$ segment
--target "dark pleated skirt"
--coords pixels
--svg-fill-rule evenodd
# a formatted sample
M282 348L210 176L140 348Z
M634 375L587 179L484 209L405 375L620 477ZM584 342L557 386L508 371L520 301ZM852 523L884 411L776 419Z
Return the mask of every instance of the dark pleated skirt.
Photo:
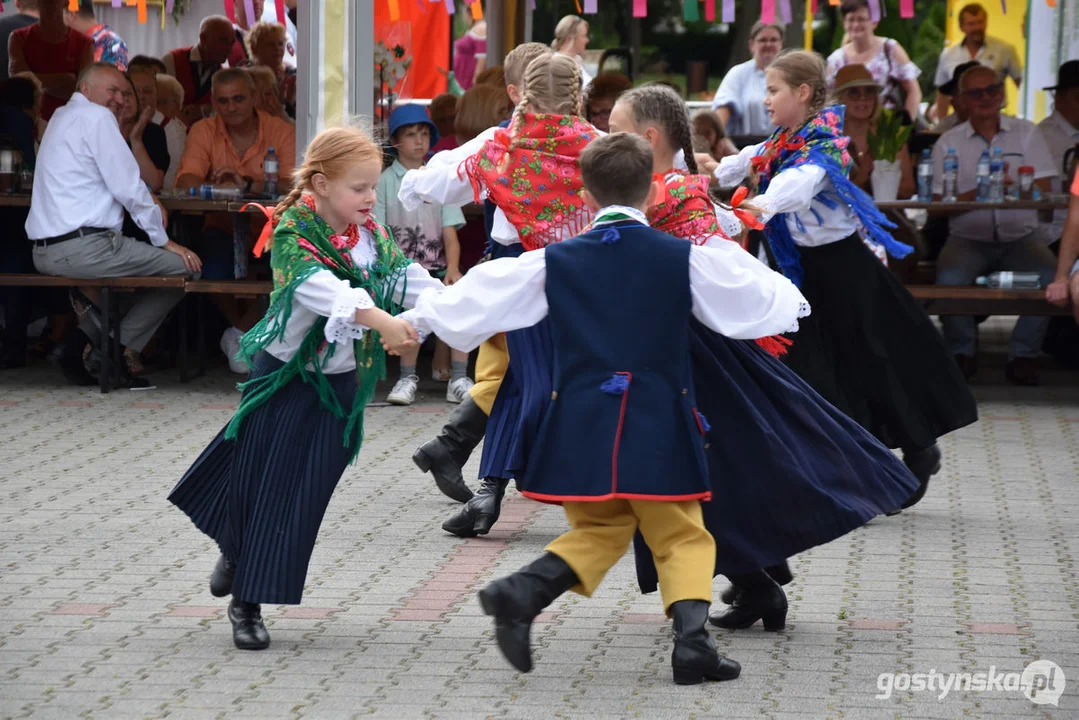
M552 389L551 368L553 345L549 320L545 319L533 327L506 333L509 366L494 403L488 420L479 476L510 479L522 476L549 403Z
M868 430L886 446L910 451L928 448L938 437L977 421L977 404L935 325L894 275L875 258L856 234L844 240L822 246L799 248L805 275L802 291L812 308L811 316L804 318L785 362L821 395Z
M844 535L882 513L895 509L914 492L918 483L903 463L863 428L830 404L787 367L751 341L732 340L712 332L694 320L691 327L690 350L698 407L709 423L707 455L713 498L702 505L705 524L716 540L716 574L740 574L777 564L791 556ZM655 591L658 580L651 554L638 532L635 542L638 579L643 592Z
M342 444L347 420L338 419L321 407L316 389L298 379L285 386L246 418L235 441L225 439L223 428L172 490L168 499L189 516L200 530L215 540L223 553L237 564L232 596L241 601L276 604L300 604L309 561L330 498L349 461L351 451ZM351 409L356 388L355 372L327 376L337 397L346 411ZM282 362L263 352L254 361L251 378L260 377L282 366Z

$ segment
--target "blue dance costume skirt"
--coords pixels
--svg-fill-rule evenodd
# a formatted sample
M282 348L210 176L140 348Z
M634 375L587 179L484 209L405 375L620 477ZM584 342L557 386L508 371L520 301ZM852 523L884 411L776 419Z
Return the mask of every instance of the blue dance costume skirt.
M692 320L690 348L698 406L709 422L707 454L713 497L702 506L705 523L717 542L716 574L744 574L777 564L804 550L831 541L859 527L876 516L895 509L914 492L919 483L901 461L862 427L826 401L795 373L751 341L731 340ZM651 592L657 588L657 576L650 551L638 533L635 544L638 578L642 591Z
M189 516L194 524L217 543L223 553L237 564L232 595L238 600L257 603L300 604L308 566L321 523L332 494L349 461L351 451L342 444L347 420L337 418L321 407L316 389L296 378L243 420L236 441L225 439L223 428L172 490L168 499ZM350 412L357 384L354 371L326 376L346 413ZM284 364L263 351L254 360L251 379L264 376Z

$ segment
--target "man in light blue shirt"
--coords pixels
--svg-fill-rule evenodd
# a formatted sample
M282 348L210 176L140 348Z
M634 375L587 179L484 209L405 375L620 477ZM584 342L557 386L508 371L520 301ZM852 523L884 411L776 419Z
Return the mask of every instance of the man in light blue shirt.
M783 37L783 27L777 24L766 24L759 22L751 29L749 47L753 58L730 69L724 78L713 100L713 107L723 122L728 135L770 135L774 128L763 105L766 92L765 70L782 49Z

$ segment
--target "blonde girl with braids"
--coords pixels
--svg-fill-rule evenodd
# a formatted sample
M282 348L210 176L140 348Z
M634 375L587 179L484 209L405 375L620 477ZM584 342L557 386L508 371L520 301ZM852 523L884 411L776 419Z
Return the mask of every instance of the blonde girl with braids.
M937 438L977 420L976 403L937 330L909 293L863 243L862 234L898 258L913 250L892 238L886 228L895 227L878 212L872 199L850 181L852 159L848 151L849 138L843 134L844 106L826 107L825 63L817 53L797 51L782 53L768 68L766 107L777 129L769 140L722 160L715 173L721 187L733 187L748 177L754 209L766 223L764 233L780 270L799 286L813 308L785 358L786 363L826 399L864 427L887 447L903 449L904 461L919 481L918 490L892 511L912 506L924 496L930 477L941 469ZM746 189L738 189L733 197L745 197Z
M261 603L298 604L302 598L309 559L329 500L346 466L357 456L363 437L363 412L386 368L381 341L415 344L417 338L409 325L392 316L413 305L423 288L441 289L442 283L404 257L392 237L371 215L381 168L381 151L362 130L344 127L322 131L309 145L303 165L294 172L293 189L275 210L255 252L270 248L274 286L266 316L241 339L241 354L252 368L235 415L197 459L168 497L196 526L218 544L221 554L210 578L210 590L216 597L232 596L228 611L237 648L262 650L271 642L261 617Z
M491 235L502 247L500 257L513 257L574 236L586 230L591 216L581 196L582 183L578 159L582 151L599 133L582 118L582 95L579 66L570 58L556 54L543 54L529 62L519 89L519 101L509 127L496 131L480 150L457 165L435 164L406 174L398 197L407 210L423 201L460 206L484 195L496 205ZM549 376L546 361L551 341L547 323L506 334L509 365L490 412L480 469L481 486L442 527L459 538L487 534L498 518L507 483L523 469L544 408L550 397ZM426 470L431 464L427 458L417 457L417 465ZM442 489L454 498L460 487Z

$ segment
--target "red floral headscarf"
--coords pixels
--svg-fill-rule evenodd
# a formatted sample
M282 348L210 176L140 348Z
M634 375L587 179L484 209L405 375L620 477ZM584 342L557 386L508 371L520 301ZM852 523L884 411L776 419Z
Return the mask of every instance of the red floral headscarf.
M588 226L590 215L580 195L583 186L579 165L579 155L597 134L593 127L576 116L526 113L512 124L510 129L500 129L481 151L464 161L461 171L469 177L477 197L485 189L490 200L501 209L516 229L526 250L533 250L579 234Z

